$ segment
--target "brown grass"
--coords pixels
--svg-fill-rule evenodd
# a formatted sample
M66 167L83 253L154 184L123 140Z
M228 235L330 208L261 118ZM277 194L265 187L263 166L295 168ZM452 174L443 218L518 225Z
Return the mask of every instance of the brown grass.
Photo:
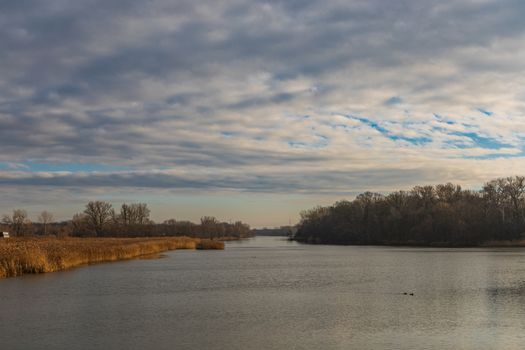
M123 260L170 250L183 249L224 249L224 243L218 241L185 237L139 238L33 238L18 238L0 239L0 278L19 276L25 274L44 273L62 270L85 264Z

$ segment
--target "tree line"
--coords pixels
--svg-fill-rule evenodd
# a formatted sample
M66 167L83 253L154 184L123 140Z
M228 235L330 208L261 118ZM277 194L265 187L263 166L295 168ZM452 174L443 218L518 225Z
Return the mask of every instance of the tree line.
M82 212L75 214L71 220L56 222L52 213L44 211L39 214L36 222L31 221L26 211L22 209L14 209L11 214L3 215L0 226L3 231L8 231L14 236L48 235L69 236L126 237L163 236L185 236L207 238L242 238L251 236L251 230L249 225L240 221L232 223L222 222L212 216L203 216L199 223L170 219L158 224L150 219L150 210L146 203L123 204L117 211L110 202L100 201L89 201Z
M513 240L525 238L525 177L517 176L492 180L484 184L480 191L463 190L461 186L448 183L435 186L417 186L409 191L398 191L385 195L369 192L361 194L351 201L344 200L337 202L331 206L320 206L301 212L301 218L294 240L310 243L343 244L432 245L455 246L476 245L489 241Z

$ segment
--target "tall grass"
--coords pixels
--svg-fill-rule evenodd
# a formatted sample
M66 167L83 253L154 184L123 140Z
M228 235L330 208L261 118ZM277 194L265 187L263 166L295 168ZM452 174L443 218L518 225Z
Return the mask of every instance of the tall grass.
M170 250L183 249L224 249L224 242L186 237L137 238L33 238L12 238L0 240L0 278L19 276L25 274L43 273L61 270L85 264L131 259L139 256L157 253Z

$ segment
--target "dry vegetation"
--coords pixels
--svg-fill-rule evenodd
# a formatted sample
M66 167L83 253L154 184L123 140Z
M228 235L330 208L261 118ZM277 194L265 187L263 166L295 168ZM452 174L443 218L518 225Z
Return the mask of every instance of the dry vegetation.
M224 243L219 241L185 237L152 238L39 238L13 238L0 240L0 278L19 276L25 274L52 272L86 264L122 260L170 250L183 249L224 249Z

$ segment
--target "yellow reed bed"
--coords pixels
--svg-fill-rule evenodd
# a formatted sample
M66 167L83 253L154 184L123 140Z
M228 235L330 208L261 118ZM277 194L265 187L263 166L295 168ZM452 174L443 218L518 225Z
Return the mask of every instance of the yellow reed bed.
M0 240L0 278L19 276L24 274L53 272L81 265L94 263L123 260L170 250L183 249L224 249L224 243L219 241L185 237L126 238L40 238L33 237L29 238L12 238Z

